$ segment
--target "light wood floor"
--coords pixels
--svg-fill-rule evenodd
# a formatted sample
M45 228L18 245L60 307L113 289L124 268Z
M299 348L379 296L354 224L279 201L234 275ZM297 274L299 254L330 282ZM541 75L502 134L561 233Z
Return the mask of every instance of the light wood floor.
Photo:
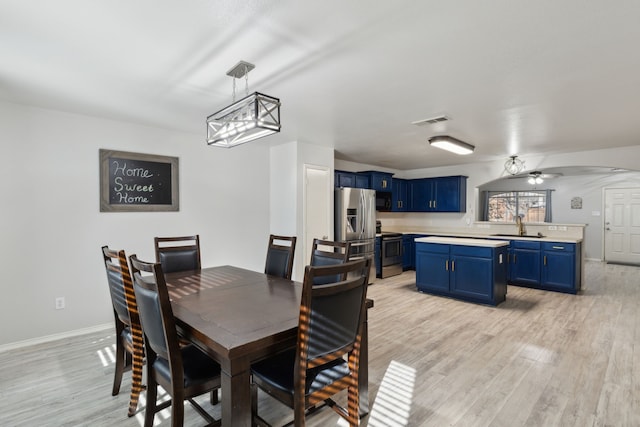
M415 275L411 272L377 282L369 287L369 295L376 303L369 316L370 344L370 391L373 402L371 414L362 423L371 427L392 426L640 426L640 268L587 262L585 290L576 296L509 286L506 302L495 308L466 303L419 293L415 290ZM0 353L0 426L142 426L143 409L133 419L126 416L130 376L126 373L120 396L110 396L113 366L105 350L113 347L115 339L111 331ZM278 422L288 420L290 411L261 394L260 410L266 419ZM308 426L344 426L332 411L327 409L310 418ZM203 420L187 404L185 425L204 425ZM169 426L169 420L158 416L156 425ZM204 404L218 417L219 408Z

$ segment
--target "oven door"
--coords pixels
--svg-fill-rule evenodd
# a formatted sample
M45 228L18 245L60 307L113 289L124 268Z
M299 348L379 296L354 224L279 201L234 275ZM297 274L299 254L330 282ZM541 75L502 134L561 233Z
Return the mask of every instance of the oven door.
M402 237L398 237L386 238L383 237L381 241L381 250L382 266L384 267L398 264L398 265L402 266Z

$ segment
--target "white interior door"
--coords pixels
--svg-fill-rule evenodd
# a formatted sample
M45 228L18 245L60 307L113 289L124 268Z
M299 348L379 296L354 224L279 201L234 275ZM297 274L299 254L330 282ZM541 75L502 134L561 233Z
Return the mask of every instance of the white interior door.
M303 196L304 202L303 211L304 219L303 223L304 249L304 256L302 265L308 265L311 258L311 251L314 238L318 238L333 239L333 189L331 185L331 181L330 168L323 166L317 166L304 164L304 183Z
M605 189L605 216L604 228L605 262L640 264L640 188L625 188L623 189Z

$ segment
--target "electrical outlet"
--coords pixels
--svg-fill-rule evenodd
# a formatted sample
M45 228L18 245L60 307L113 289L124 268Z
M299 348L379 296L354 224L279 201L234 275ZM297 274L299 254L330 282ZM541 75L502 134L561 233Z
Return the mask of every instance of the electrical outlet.
M55 302L55 306L56 310L63 309L65 308L65 298L63 297L56 297Z
M550 226L547 228L551 231L553 231L557 230L557 226Z

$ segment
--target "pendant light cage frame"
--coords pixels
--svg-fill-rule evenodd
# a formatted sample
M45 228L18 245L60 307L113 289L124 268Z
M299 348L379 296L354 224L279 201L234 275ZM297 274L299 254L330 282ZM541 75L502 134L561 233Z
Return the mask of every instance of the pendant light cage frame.
M257 92L250 95L207 117L207 145L229 148L279 132L281 128L280 117L280 99Z
M505 162L504 167L506 172L512 175L516 175L520 173L524 168L524 161L520 160L517 155L513 155Z
M207 144L212 146L229 148L279 132L281 128L280 117L280 108L281 104L279 99L259 92L248 94L248 73L256 66L245 61L241 61L228 71L227 75L233 77L233 95L232 104L207 117ZM236 79L245 78L245 97L236 102Z

